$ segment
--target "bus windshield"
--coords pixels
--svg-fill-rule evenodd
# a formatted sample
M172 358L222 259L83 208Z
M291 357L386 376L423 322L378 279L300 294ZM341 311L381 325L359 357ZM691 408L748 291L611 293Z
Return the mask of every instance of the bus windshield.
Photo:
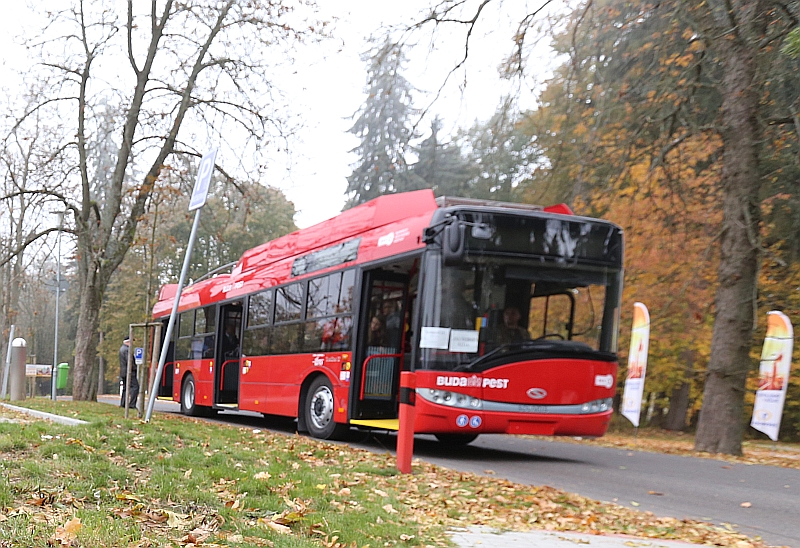
M492 366L492 356L530 353L532 359L543 352L615 353L620 295L621 270L617 268L543 261L539 258L506 258L487 255L471 257L458 266L444 266L439 251L431 250L426 254L420 335L419 369L478 371Z

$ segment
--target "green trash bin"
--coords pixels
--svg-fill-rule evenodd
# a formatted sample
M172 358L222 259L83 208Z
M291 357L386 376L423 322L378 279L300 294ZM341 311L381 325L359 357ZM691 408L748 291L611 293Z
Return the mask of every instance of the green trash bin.
M65 389L67 385L67 379L68 375L69 367L68 363L59 363L57 367L57 376L56 389Z

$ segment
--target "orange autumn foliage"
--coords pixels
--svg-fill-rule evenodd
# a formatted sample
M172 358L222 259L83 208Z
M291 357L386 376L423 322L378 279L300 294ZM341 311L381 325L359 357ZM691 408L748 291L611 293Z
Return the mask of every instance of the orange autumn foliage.
M692 400L696 402L702 389L702 375L696 374L704 369L710 352L716 273L718 256L714 245L721 216L716 168L708 168L709 158L717 152L720 145L718 138L702 136L691 136L669 152L658 165L653 165L648 157L632 157L611 188L592 192L590 203L576 202L577 211L598 210L605 211L604 217L621 225L625 231L626 245L625 270L620 347L621 363L625 363L629 341L631 314L635 300L648 305L651 317L651 339L648 366L648 392L659 392L667 395L685 380L692 381ZM687 366L693 367L695 374L687 376ZM692 365L687 363L687 356L691 356Z

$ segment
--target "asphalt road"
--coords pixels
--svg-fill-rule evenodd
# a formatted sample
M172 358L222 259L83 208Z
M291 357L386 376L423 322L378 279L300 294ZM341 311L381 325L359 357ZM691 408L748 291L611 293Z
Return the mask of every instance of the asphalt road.
M430 436L416 436L414 456L451 469L504 478L522 484L547 485L602 501L612 502L641 511L651 511L658 516L696 519L730 527L751 537L760 537L770 545L800 548L800 470L768 466L728 463L717 460L624 450L553 441L543 441L504 435L482 435L469 446L447 449ZM224 412L215 420L285 432L294 432L294 423L286 419ZM382 451L394 449L395 437L388 435L374 435L353 431L349 444L371 450ZM163 410L172 412L175 404L165 404Z
M509 436L484 435L467 447L456 451L449 451L439 446L437 442L419 437L415 445L415 456L446 467L483 474L488 472L521 484L548 485L603 501L609 501L641 511L652 511L655 515L709 521L719 525L727 524L750 537L760 536L768 544L800 548L800 470L766 466L729 463L717 460L624 450L551 441L542 441Z

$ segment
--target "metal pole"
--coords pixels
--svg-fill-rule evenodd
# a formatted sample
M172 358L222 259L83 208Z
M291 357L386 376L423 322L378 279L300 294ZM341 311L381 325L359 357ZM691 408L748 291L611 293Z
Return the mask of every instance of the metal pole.
M15 326L13 323L10 328L10 331L8 339L8 344L7 353L4 372L2 382L2 391L0 394L0 398L5 399L7 394L8 384L8 378L10 366L12 347L12 342L14 339L15 330Z
M150 300L152 293L154 261L154 249L157 223L159 202L156 202L154 209L153 222L149 248L144 249L149 252L149 258L147 278L146 300L145 311L145 321L147 322L152 313ZM149 364L144 373L140 372L141 377L140 385L143 389L144 396L141 401L141 405L139 408L139 418L143 417L145 409L148 405L146 398L150 398L154 397L149 391L150 381L154 373L154 369L157 365L156 355L160 354L160 347L154 343L150 356ZM145 327L145 357L149 347L147 337L150 327ZM158 322L157 335L154 335L160 340L161 322Z
M105 360L101 353L99 357L98 386L98 395L105 394ZM100 347L102 347L104 340L104 332L101 330L99 334Z
M60 264L60 248L61 234L65 212L58 212L59 222L57 241L57 262L56 285L55 320L54 346L53 363L51 374L51 400L57 401L58 352L59 311L59 304L61 289Z
M147 393L146 374L147 369L146 365L148 360L147 359L150 327L145 323L144 331L143 354L143 360L141 365L137 365L137 378L140 388L140 392L135 405L137 412L138 418L142 418L144 411L144 406Z
M202 207L195 210L195 216L193 224L177 289L164 341L164 345L161 350L158 367L151 386L150 391L151 397L149 398L148 407L144 422L148 423L152 415L154 405L156 398L152 396L156 393L156 388L160 383L165 363L170 340L171 340L182 291L189 267L193 248L199 226L200 214Z
M129 325L128 346L128 353L126 369L126 377L123 391L124 419L128 418L130 402L131 380L131 371L133 360L133 352L134 348L133 339L133 329L132 325Z
M161 339L162 323L158 322L155 326L155 330L151 358L151 362L148 368L147 386L150 386L150 380L154 378L155 370L158 364L158 360L157 356L160 356L161 346ZM155 392L148 392L147 397L151 399L158 399L158 391ZM153 383L153 389L157 388L155 383Z

